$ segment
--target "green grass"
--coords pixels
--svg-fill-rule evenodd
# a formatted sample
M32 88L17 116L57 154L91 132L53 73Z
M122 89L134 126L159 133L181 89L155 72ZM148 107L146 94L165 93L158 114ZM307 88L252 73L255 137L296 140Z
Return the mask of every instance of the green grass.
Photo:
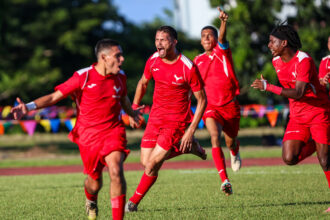
M226 197L220 190L220 179L214 169L183 170L162 170L156 183L139 205L139 212L126 214L125 219L139 220L154 219L202 219L325 219L330 218L330 216L322 213L330 205L329 190L323 173L318 165L299 165L294 167L285 166L263 167L247 167L236 173L228 170L229 176L233 185L234 192L232 196ZM57 175L47 175L0 177L1 198L0 215L2 220L13 219L85 219L84 208L84 194L82 185L84 177L82 174L61 174ZM104 186L99 195L99 220L111 218L111 210L108 192L109 180L108 175L104 173ZM142 175L142 171L129 171L125 173L128 186L128 197L132 195Z

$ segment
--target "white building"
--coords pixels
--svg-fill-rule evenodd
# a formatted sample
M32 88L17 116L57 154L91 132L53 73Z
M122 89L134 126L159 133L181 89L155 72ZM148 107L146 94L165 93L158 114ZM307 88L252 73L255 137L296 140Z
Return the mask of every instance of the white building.
M217 17L219 12L216 8L211 8L209 0L174 0L174 24L175 28L186 33L191 38L199 39L201 30L205 26L212 25L213 20Z

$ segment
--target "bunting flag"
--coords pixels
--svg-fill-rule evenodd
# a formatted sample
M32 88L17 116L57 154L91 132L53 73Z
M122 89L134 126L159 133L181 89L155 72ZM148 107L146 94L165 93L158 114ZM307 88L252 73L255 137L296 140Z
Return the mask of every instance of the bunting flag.
M24 121L19 121L19 123L23 131L23 132L27 133L27 131L24 125Z
M72 120L66 120L65 123L65 125L70 132L73 128L71 121Z
M262 105L261 105L259 110L258 115L259 118L263 118L266 112L266 107Z
M275 127L277 120L278 114L279 114L278 110L275 109L275 110L267 112L266 115L269 122L272 127Z
M76 118L72 118L71 121L70 119L72 127L74 127L76 123Z
M12 107L10 106L5 106L2 110L2 114L1 115L3 119L7 118L7 117L10 113Z
M50 120L46 119L42 119L41 121L40 119L40 123L47 133L49 133L51 130Z
M5 129L3 125L0 123L0 135L3 135L5 133Z
M37 122L33 120L26 120L28 121L24 121L20 122L20 124L22 123L26 132L27 132L29 136L33 136L34 133L36 128Z
M50 123L51 129L53 133L57 133L59 131L60 123L60 119L50 119Z

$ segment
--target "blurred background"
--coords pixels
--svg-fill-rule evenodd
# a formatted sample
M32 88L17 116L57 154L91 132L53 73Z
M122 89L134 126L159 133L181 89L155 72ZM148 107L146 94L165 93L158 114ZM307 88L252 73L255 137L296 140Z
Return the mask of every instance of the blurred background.
M146 60L155 51L154 42L155 30L162 25L171 25L179 31L179 42L178 47L190 60L203 51L199 41L201 27L208 25L213 25L218 28L220 23L217 17L218 13L216 7L220 5L229 15L227 37L232 50L235 69L241 88L241 94L238 98L245 116L254 115L258 122L253 122L249 119L242 120L242 126L247 123L247 126L272 123L268 118L262 118L267 112L278 111L284 124L287 116L287 100L279 96L250 89L250 85L261 73L272 83L277 84L277 78L271 63L271 55L267 47L269 34L276 24L284 22L294 25L300 36L303 45L302 50L308 52L314 59L317 66L322 58L328 53L327 40L330 33L330 0L324 0L220 0L100 0L1 0L0 5L0 110L3 121L11 118L8 112L9 106L13 106L17 96L21 97L23 101L27 102L53 91L55 86L69 78L76 70L89 66L96 61L93 48L97 41L102 38L112 38L120 42L123 48L125 59L123 69L128 77L128 95L132 101L135 91L136 85L143 71ZM152 105L152 86L149 86L148 92L144 98L143 103ZM72 107L71 99L65 99L57 105ZM58 115L39 114L37 119L58 117ZM67 118L71 118L74 113L70 111ZM276 115L275 124L278 119Z

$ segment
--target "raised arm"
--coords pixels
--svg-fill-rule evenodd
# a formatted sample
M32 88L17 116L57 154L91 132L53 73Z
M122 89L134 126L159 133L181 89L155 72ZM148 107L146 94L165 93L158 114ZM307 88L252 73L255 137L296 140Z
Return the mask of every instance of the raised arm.
M140 103L146 92L149 81L144 75L145 74L143 74L137 85L137 86L133 102L133 105L139 106Z
M11 109L11 113L13 114L14 118L14 119L18 120L20 119L30 111L32 110L39 109L50 106L55 104L59 101L64 98L63 93L58 90L52 93L41 97L31 102L26 104L23 102L22 102L20 98L17 98L18 105Z
M220 15L219 13L219 18L221 22L219 29L219 32L218 41L222 44L226 43L226 28L227 24L228 16L219 6L218 9L219 11Z

